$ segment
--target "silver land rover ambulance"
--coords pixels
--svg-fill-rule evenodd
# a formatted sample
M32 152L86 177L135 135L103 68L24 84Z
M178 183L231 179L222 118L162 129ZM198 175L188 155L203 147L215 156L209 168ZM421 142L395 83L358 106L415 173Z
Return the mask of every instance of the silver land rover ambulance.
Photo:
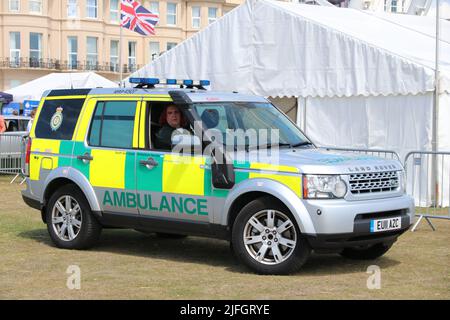
M26 157L27 187L21 195L28 205L39 210L52 240L57 247L67 249L85 249L95 245L103 228L118 227L176 237L191 235L211 237L228 240L240 261L256 272L262 274L288 274L298 271L312 252L335 252L352 259L375 259L386 253L400 235L410 228L414 215L413 200L405 194L403 167L398 161L365 156L334 153L317 148L288 118L267 100L261 97L236 93L225 93L202 90L206 82L185 81L176 88L159 87L158 79L132 79L137 88L55 90L44 93L28 141ZM177 107L185 121L184 129L172 135L172 145L189 147L189 152L178 153L161 147L157 140L168 105ZM227 138L234 131L277 132L277 139L251 146L247 137L231 150ZM213 143L211 131L224 137L222 143ZM166 84L177 84L172 79Z

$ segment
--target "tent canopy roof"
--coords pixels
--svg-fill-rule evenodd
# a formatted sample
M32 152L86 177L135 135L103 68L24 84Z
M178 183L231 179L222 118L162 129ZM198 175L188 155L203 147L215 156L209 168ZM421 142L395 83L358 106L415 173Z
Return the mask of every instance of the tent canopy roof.
M211 80L213 90L235 90L267 96L292 96L315 97L423 94L434 90L435 66L435 38L434 19L427 17L406 17L402 15L384 14L341 8L316 6L268 0L249 0L243 4L132 75L136 77L146 77ZM441 90L450 92L450 55L443 53L450 52L450 22L442 20L440 47Z
M7 103L11 102L13 100L13 96L10 94L4 92L0 92L0 102Z
M82 73L52 73L31 81L6 91L13 95L15 102L22 102L25 100L40 100L44 91L55 89L78 89L85 88L108 87L117 87L117 84L93 72L86 72Z

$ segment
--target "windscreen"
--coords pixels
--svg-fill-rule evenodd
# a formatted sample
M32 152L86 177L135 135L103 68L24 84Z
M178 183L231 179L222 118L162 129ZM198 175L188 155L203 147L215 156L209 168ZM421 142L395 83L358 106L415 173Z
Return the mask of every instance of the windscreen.
M303 134L285 115L269 103L251 103L247 102L243 103L228 102L226 103L205 103L197 104L193 107L201 119L204 127L210 130L220 131L222 138L224 144L234 143L239 145L243 144L247 147L255 146L259 148L270 147L277 145L281 147L294 147L306 145L311 145L310 141Z

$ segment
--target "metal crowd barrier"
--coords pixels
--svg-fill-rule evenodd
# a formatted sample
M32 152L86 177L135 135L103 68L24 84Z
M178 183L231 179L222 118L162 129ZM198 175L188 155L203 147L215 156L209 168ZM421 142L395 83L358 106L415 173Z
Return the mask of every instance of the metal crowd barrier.
M21 172L21 147L23 134L15 133L4 133L0 135L0 174L16 174Z
M364 154L387 159L391 159L398 160L400 161L400 157L398 153L394 151L390 150L376 149L368 149L348 148L344 148L332 147L322 146L321 149L323 149L331 151L338 151L354 153Z
M407 191L415 200L416 209L416 215L418 219L412 229L414 232L424 218L433 230L436 230L430 219L443 219L450 220L450 152L413 151L407 154L405 158L404 165L406 173Z
M2 133L0 136L0 174L12 175L15 174L15 176L11 182L11 183L15 181L19 176L23 176L23 172L25 157L26 145L26 141L27 133Z
M22 178L21 185L26 181L26 177L27 173L25 171L25 165L26 151L28 140L28 132L27 134L22 136L20 148L21 152L21 169L19 173L17 173L10 183L14 183L16 179L20 177Z

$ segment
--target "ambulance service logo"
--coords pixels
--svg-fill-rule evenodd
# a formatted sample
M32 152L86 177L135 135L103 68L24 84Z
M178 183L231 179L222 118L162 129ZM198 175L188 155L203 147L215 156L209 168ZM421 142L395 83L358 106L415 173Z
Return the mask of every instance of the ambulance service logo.
M63 108L62 107L58 107L56 110L55 114L53 115L51 119L50 124L52 131L57 131L60 127L63 121L63 117L64 119L62 112L63 112Z

